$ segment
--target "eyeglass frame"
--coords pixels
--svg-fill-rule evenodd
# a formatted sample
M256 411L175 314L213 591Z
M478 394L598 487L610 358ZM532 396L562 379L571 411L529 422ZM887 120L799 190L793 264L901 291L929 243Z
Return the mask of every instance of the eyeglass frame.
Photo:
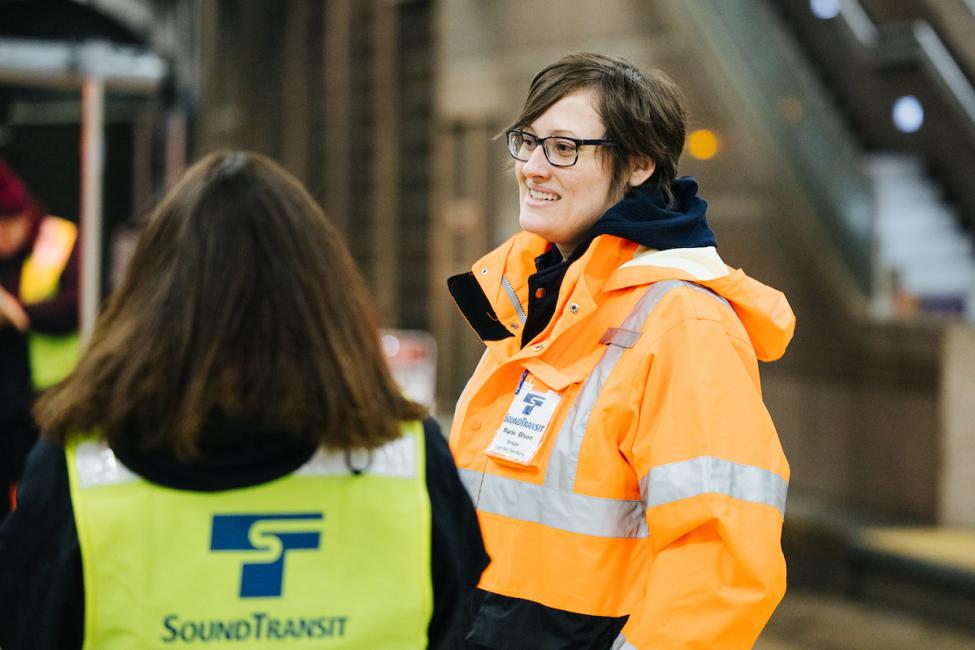
M521 162L527 162L528 159L524 159L518 158L512 150L512 137L517 134L533 138L536 142L536 146L541 146L544 156L548 163L553 166L562 168L574 166L578 162L579 154L579 149L581 146L592 145L615 146L617 144L614 140L608 139L579 139L560 135L541 138L533 134L520 129L510 129L505 133L508 152L511 157ZM549 153L545 144L547 140L564 140L572 142L575 146L575 158L572 163L562 164L554 162L549 158Z

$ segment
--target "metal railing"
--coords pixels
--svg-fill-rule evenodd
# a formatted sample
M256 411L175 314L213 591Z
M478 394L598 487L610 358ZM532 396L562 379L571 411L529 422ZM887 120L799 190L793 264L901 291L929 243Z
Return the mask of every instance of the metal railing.
M735 82L740 100L767 130L783 159L791 168L857 284L867 297L871 294L874 284L874 247L873 224L874 203L869 181L861 168L859 155L835 108L826 101L827 95L804 62L796 44L786 37L784 27L763 0L696 0L681 4L706 35L718 62Z
M880 29L864 10L858 0L841 0L841 10L836 18L844 34L864 55L880 63L888 63L893 60L908 61L914 60L927 71L946 101L965 117L963 124L971 137L975 137L975 89L935 29L925 20L917 20L906 24L902 30Z

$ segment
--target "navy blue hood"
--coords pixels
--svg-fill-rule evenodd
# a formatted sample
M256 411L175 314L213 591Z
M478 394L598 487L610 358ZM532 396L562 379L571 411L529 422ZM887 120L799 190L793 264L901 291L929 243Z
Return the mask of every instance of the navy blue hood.
M593 226L568 259L563 259L560 250L553 245L535 259L536 272L529 277L529 297L527 317L521 330L521 345L525 345L544 329L554 314L561 283L569 266L583 255L595 237L605 234L619 237L647 247L659 250L716 246L716 240L705 219L707 203L697 195L698 185L692 177L682 177L671 184L675 204L671 208L663 192L654 188L640 187L630 190L622 200L610 208ZM462 313L481 338L487 342L515 336L498 321L493 308L471 271L451 277L448 281L450 292Z
M596 222L583 243L574 251L572 258L578 258L596 236L606 234L617 236L650 248L661 250L676 248L686 248L716 246L716 239L706 220L707 202L697 195L698 183L691 177L683 177L674 181L671 186L674 197L674 207L669 207L664 193L658 189L644 186L631 189L622 200L613 206Z

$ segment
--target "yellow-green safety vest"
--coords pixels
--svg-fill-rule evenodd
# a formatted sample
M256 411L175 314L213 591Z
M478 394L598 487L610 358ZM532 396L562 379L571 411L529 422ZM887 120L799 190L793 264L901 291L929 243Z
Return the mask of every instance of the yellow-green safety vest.
M432 605L430 566L430 504L426 489L422 423L404 423L404 436L368 453L318 452L301 468L286 477L253 487L216 492L181 491L150 483L123 467L105 443L93 437L80 437L66 447L70 486L82 558L85 599L84 649L285 647L396 650L425 648ZM350 471L349 464L363 469L358 475Z
M25 305L37 304L54 298L58 294L60 278L67 264L77 238L77 227L71 222L58 217L47 216L42 219L39 231L30 255L22 265L19 295L20 302ZM31 330L28 337L29 354L33 387L37 390L46 389L63 379L73 368L77 360L80 348L78 332L62 335L49 335Z

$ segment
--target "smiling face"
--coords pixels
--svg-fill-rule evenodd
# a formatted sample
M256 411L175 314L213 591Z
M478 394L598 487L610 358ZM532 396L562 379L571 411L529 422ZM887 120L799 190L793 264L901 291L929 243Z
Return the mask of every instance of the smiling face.
M519 186L520 204L519 222L523 229L540 236L558 247L564 258L568 257L587 232L616 200L610 193L612 175L609 163L602 160L596 146L581 146L576 164L570 167L556 167L550 164L544 156L543 147L538 146L526 162L516 161L515 171ZM579 139L597 139L605 137L605 127L594 106L595 94L590 90L580 90L567 95L555 103L534 122L522 129L539 137L564 136Z

